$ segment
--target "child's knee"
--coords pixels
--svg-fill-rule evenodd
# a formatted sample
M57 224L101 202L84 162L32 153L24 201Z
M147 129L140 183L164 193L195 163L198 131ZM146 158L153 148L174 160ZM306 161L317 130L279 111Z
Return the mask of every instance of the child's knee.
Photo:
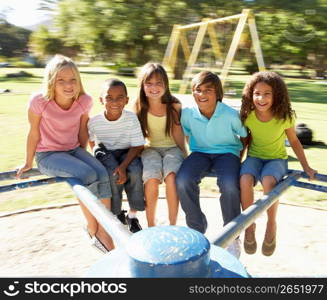
M175 178L175 181L177 189L182 189L190 185L194 182L194 178L188 174L183 172L178 172Z
M167 184L175 183L176 179L176 174L173 172L170 173L165 177L164 182Z
M252 187L254 184L254 177L250 174L245 174L241 176L240 180L240 184L241 188L250 187Z
M275 187L277 183L276 179L272 176L264 176L262 179L262 184L265 190L270 190Z
M80 170L80 174L79 178L83 183L84 184L88 185L93 183L97 181L98 181L98 175L96 171L92 169L83 169L85 170Z

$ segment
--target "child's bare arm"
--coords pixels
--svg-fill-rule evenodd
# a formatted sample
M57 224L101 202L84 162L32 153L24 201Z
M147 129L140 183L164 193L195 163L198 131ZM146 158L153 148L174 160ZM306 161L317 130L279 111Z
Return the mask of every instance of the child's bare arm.
M241 143L242 141L243 148L240 153L240 160L242 161L244 156L247 152L249 148L251 140L251 134L248 129L248 135L245 137L240 137Z
M187 157L188 154L186 148L186 141L182 126L180 122L180 117L181 105L179 104L177 104L173 107L177 110L178 116L175 118L178 119L178 123L174 122L173 123L172 131L171 133L174 140L183 153L184 157Z
M90 141L90 139L88 143L91 150L92 152L95 146L95 142L94 141Z
M42 117L38 115L29 110L28 113L28 118L30 125L30 127L27 139L26 146L26 155L25 164L18 169L16 174L16 178L20 178L23 172L27 171L32 168L37 145L40 139L40 135L39 126L41 118Z
M301 143L297 137L296 134L294 127L292 127L285 130L288 140L293 150L301 164L303 169L307 174L308 175L310 180L314 179L314 176L317 171L311 168L308 163Z
M87 125L89 118L88 114L85 114L81 116L80 125L79 136L78 136L80 144L80 147L86 149L87 147L88 140L89 138Z
M183 153L184 157L187 157L188 154L187 153L185 141L185 138L183 130L181 125L176 125L174 124L173 126L172 135L177 145L181 150Z

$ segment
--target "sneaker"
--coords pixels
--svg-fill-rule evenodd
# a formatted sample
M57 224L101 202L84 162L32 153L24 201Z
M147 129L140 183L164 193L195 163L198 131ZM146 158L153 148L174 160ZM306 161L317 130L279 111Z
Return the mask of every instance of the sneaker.
M241 240L238 238L234 240L226 249L227 251L233 255L238 259L239 259L241 252Z
M123 225L127 225L127 222L125 214L127 212L126 210L122 210L120 213L120 214L117 215L117 217Z
M129 230L133 233L137 232L143 229L141 228L143 227L141 227L137 218L129 218L127 214L126 218L129 228Z

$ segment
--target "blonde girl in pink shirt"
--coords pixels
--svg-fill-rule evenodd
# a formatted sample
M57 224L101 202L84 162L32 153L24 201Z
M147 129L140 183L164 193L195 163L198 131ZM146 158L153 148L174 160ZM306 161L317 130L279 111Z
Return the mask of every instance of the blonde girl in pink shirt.
M34 94L29 101L28 116L30 127L27 139L25 164L17 170L17 179L25 172L32 168L34 157L40 172L49 176L70 177L77 179L100 199L110 211L111 199L111 193L107 171L101 163L85 150L88 141L87 124L89 117L89 112L92 106L92 99L84 91L81 81L79 72L75 64L70 58L60 55L55 55L46 66L44 80L44 93ZM80 202L81 208L87 221L87 231L93 245L105 253L114 248L113 241L85 206Z

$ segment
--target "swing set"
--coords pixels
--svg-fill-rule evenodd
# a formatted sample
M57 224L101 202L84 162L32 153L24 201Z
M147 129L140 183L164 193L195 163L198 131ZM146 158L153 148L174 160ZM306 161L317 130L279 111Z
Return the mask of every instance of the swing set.
M186 64L181 85L180 84L179 94L185 94L187 90L192 73L194 67L200 52L201 46L203 44L206 33L208 33L212 47L212 51L216 60L223 61L223 58L217 37L215 26L217 24L238 20L238 22L231 44L224 62L220 76L221 81L223 86L225 82L237 50L241 42L243 33L246 25L248 25L256 59L259 71L264 71L265 67L258 34L256 27L255 19L254 15L250 9L243 9L241 13L236 15L215 19L204 18L201 22L185 25L174 25L165 53L162 64L171 75L175 71L179 44L181 44ZM191 50L187 38L187 32L196 29L198 30L192 49Z

